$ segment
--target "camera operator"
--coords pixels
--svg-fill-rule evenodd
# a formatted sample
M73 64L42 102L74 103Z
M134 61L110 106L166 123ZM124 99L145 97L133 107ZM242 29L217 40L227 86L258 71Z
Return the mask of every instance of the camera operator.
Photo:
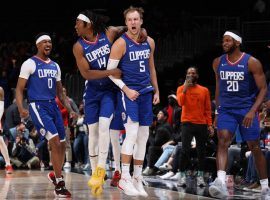
M36 155L36 149L32 139L24 137L23 133L19 133L16 137L16 138L15 142L13 146L12 153L13 158L11 159L14 164L19 168L20 167L27 167L30 169L35 167L39 165L39 159Z

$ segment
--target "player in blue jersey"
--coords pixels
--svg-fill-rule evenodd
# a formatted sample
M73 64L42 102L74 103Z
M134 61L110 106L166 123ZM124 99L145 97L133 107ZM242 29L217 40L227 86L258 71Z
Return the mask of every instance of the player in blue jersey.
M152 108L152 103L155 104L159 103L159 92L154 61L154 54L155 44L152 38L148 37L146 41L141 43L138 42L138 38L143 20L143 8L131 7L124 11L125 23L129 30L116 40L112 47L107 69L115 69L118 65L122 72L122 79L117 79L113 77L110 77L122 91L121 95L122 103L122 117L125 123L126 137L123 143L121 151L122 171L121 178L118 185L119 189L123 190L125 194L132 196L140 195L145 197L148 196L143 187L142 180L142 167L145 155L146 144L149 134L149 126L151 125L153 117ZM134 169L133 178L131 178L130 171L130 164L133 156ZM154 96L152 93L154 90Z
M65 156L65 131L61 114L55 100L56 94L61 102L72 115L72 110L68 102L68 100L63 94L62 89L60 68L58 64L50 59L49 56L52 49L52 43L49 34L45 33L40 33L36 38L37 53L22 64L20 73L16 89L16 101L21 117L24 118L28 117L29 113L23 106L23 92L25 87L27 87L28 100L30 104L29 109L30 115L37 130L40 135L41 139L47 139L51 148L51 161L53 166L54 172L50 172L48 175L49 180L55 185L54 193L56 197L71 197L71 193L65 188L65 183L61 174Z
M75 28L78 35L80 37L73 47L73 51L80 73L86 80L84 96L85 114L85 120L88 125L89 131L89 152L92 174L88 184L92 191L92 194L97 195L101 193L105 175L105 168L108 152L110 140L109 132L110 124L112 120L116 101L116 92L114 84L108 77L113 75L119 78L122 72L118 69L107 70L107 63L109 56L112 43L126 28L124 27L106 27L107 18L92 11L87 10L80 13L77 18Z
M217 107L216 120L218 133L217 166L217 177L209 188L209 192L211 196L219 198L224 198L229 195L225 183L226 171L228 156L228 147L237 128L239 126L241 136L247 143L254 157L257 170L260 177L260 181L262 188L262 195L264 196L270 194L268 184L266 162L261 150L259 141L260 133L258 114L257 112L264 99L267 90L264 72L260 61L245 52L241 52L240 47L242 39L239 33L235 31L226 31L223 36L222 46L225 54L213 60L213 67L216 77L216 93L215 91Z

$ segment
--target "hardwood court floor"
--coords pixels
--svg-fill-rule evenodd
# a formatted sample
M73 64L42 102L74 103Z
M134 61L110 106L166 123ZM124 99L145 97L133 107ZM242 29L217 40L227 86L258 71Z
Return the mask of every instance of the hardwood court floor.
M162 180L156 177L145 177L145 179L148 183L148 187L145 187L149 197L148 198L138 197L131 197L127 196L117 189L110 186L110 179L107 180L104 186L104 191L102 195L98 197L93 197L87 185L87 182L90 177L88 173L63 172L65 179L67 189L72 193L72 199L82 199L115 200L143 199L152 200L172 200L183 199L194 200L196 199L207 200L212 198L208 197L208 188L201 188L193 186L185 188L177 187L176 182L167 180ZM30 170L15 170L13 174L9 175L6 175L4 170L0 170L0 200L5 199L10 199L14 200L19 199L55 199L53 192L54 188L53 184L48 181L47 176L48 171ZM230 191L234 194L227 199L260 199L260 194L238 192ZM195 185L190 181L191 185ZM111 177L110 174L107 176Z
M15 170L14 173L10 175L6 175L4 170L0 170L0 199L39 199L55 199L53 192L54 188L53 184L48 181L47 176L48 171L28 170ZM96 199L103 200L140 199L147 199L145 198L129 197L124 194L117 189L112 187L109 185L110 181L109 178L106 182L104 187L104 191L102 195L98 197L93 197L87 185L87 182L89 178L89 175L80 174L71 172L67 173L63 172L64 178L65 176L66 186L72 194L72 199ZM165 200L169 200L182 199L184 195L184 199L202 199L206 200L210 198L204 197L200 197L196 195L188 194L182 194L181 192L151 187L146 187L146 191L147 191L149 195L148 200L156 199Z

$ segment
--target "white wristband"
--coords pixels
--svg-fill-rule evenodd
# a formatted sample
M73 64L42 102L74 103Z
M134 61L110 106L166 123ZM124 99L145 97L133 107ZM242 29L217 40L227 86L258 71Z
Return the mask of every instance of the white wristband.
M216 115L219 114L217 110L218 109L215 109L215 113Z

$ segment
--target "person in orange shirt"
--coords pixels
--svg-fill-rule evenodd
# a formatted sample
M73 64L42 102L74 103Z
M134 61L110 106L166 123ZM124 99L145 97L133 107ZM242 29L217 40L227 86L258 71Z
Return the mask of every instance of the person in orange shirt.
M182 143L181 158L180 173L181 175L178 181L178 186L186 186L186 171L190 157L191 142L194 136L195 137L196 143L197 154L199 162L198 164L197 183L198 186L205 186L203 175L205 155L205 145L208 134L208 130L212 135L214 132L212 125L211 108L210 94L208 89L202 86L197 83L199 75L198 74L198 69L195 67L189 67L187 70L185 83L177 88L177 100L182 109L181 121L182 125Z

